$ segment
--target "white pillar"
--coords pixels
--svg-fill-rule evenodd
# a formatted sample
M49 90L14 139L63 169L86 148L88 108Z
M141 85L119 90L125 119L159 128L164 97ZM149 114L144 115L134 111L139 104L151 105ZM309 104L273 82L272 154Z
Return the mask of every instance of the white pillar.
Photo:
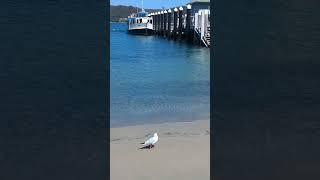
M205 14L203 13L201 13L201 39L204 35L205 29Z
M195 13L194 19L195 17L194 27L195 29L198 28L198 13Z

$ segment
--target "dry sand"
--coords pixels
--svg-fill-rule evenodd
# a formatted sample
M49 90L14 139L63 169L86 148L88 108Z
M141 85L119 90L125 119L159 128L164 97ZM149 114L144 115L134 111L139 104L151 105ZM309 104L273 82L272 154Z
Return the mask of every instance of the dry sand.
M209 120L198 120L200 121L155 124L132 126L116 128L111 128L111 180L209 180L210 174L210 135ZM159 140L153 149L138 149L142 146L140 143L145 141L147 138L152 136L154 132L158 132Z

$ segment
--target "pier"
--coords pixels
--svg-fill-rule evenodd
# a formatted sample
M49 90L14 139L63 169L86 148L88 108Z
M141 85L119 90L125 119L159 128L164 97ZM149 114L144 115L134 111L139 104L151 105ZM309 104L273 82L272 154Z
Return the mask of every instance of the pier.
M210 29L210 0L194 0L185 6L175 7L167 9L164 9L160 11L152 12L148 15L152 18L154 34L172 40L181 41L185 41L189 43L196 44L201 46L210 47L211 42Z

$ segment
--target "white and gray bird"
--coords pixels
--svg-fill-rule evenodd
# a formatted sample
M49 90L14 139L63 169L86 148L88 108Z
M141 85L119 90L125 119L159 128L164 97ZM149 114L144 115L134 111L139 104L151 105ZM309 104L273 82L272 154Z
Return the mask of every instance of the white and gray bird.
M158 141L158 137L157 133L154 133L153 137L150 138L143 143L140 144L143 144L144 147L149 147L150 148L154 147L155 143Z

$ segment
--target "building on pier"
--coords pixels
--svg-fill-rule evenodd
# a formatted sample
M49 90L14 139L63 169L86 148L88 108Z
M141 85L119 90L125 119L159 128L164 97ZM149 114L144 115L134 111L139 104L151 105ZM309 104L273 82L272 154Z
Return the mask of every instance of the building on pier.
M195 15L196 12L197 14L200 9L210 9L210 0L193 0L189 3L192 7L191 11L191 15Z

